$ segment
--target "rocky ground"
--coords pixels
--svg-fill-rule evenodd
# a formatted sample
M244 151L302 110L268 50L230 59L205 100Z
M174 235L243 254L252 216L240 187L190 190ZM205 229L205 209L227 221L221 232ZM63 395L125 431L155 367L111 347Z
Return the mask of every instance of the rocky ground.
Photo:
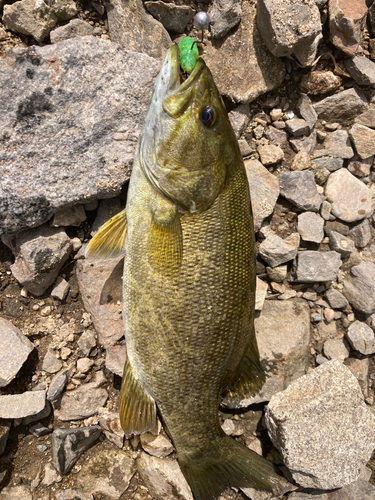
M126 358L121 315L121 259L92 262L84 259L84 246L101 224L124 207L134 152L151 89L168 45L185 35L197 36L192 20L196 11L208 11L215 22L200 49L223 96L244 158L252 196L257 244L257 339L267 381L260 394L231 408L224 399L220 414L224 431L277 464L298 489L284 496L291 500L369 500L375 498L375 356L375 167L375 2L362 0L220 0L210 3L145 1L76 2L72 0L0 2L0 235L0 499L62 500L67 499L193 499L179 469L172 444L161 425L140 437L126 439L119 424L117 407L122 368ZM270 500L272 495L247 489L227 489L220 500Z

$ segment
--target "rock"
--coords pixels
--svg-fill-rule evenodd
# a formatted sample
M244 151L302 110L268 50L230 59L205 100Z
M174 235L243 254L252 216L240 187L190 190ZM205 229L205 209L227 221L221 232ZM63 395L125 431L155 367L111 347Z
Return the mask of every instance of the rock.
M122 377L127 356L126 345L124 344L115 344L107 347L106 352L105 364L107 369L118 376Z
M307 283L311 282L330 281L336 279L341 263L341 258L340 254L334 251L326 252L311 251L307 250L298 252L292 268L290 281L295 282L303 282Z
M141 453L139 457L136 461L138 471L153 498L160 500L175 500L176 496L180 500L194 500L190 488L187 483L176 460L172 459L163 459L149 456L145 453Z
M16 2L11 5L4 5L3 22L5 27L10 30L15 32L33 36L37 42L42 42L46 39L50 32L57 22L57 18L52 8L42 0L41 0L36 4L34 0L22 0Z
M172 43L168 33L162 24L145 11L143 4L141 0L131 0L126 2L122 0L110 0L104 2L107 13L110 37L111 41L116 43L127 50L131 51L144 53L156 59L164 59L167 50Z
M375 154L375 147L374 143L375 139L375 130L365 126L358 123L355 123L349 132L352 140L354 144L356 150L361 159L367 158Z
M351 57L355 56L361 39L361 33L365 23L367 12L367 8L365 0L336 0L329 0L329 19L330 39L333 45Z
M252 488L241 488L241 490L245 495L248 498L252 500L271 500L275 498L273 494L268 492L259 490Z
M134 460L129 452L113 449L99 449L94 455L82 465L81 471L77 475L77 486L92 494L96 497L101 495L108 500L118 500L128 487L131 479L135 472Z
M175 32L176 33L183 33L189 23L191 23L194 17L194 12L192 8L186 5L176 5L173 3L167 3L163 1L158 0L154 1L148 1L143 4L150 14L163 25L166 30Z
M59 27L51 31L50 36L51 43L56 43L61 42L68 39L80 36L87 36L92 35L93 29L91 25L84 21L80 19L74 19L67 24Z
M221 94L236 102L249 103L261 95L280 86L285 76L285 67L281 60L270 53L262 40L255 21L256 13L256 7L255 2L247 2L242 4L242 13L241 24L235 32L223 40L208 40L206 44L204 58L212 73L216 84ZM227 71L222 71L224 66Z
M330 360L337 360L343 362L349 355L349 350L345 342L341 339L329 339L325 341L323 349L324 351L324 355Z
M74 226L78 227L83 222L86 220L86 216L85 211L83 205L76 205L69 207L67 207L55 213L53 217L50 222L50 226L54 227L67 226Z
M362 354L367 355L375 353L375 336L374 332L367 324L357 320L349 326L349 327L346 333L346 336L352 348L358 351Z
M266 423L272 441L282 455L285 464L298 484L308 488L331 489L342 487L357 479L360 472L360 467L367 463L375 446L375 417L365 405L359 384L348 368L338 361L334 360L325 363L299 379L291 383L286 390L273 396L266 410Z
M49 416L51 412L51 406L49 402L45 400L45 405L43 409L37 413L26 416L23 418L22 423L25 425L29 425L30 423L39 421ZM44 383L40 385L43 387ZM35 390L31 392L36 392Z
M120 197L117 197L108 199L101 200L98 208L96 217L91 227L91 236L95 235L102 225L105 223L115 215L120 212L122 208L120 200Z
M254 226L255 231L259 230L264 220L273 212L279 193L279 185L277 177L268 172L268 170L257 160L247 160L245 163L245 168L250 189L252 206L253 210Z
M323 231L324 223L324 219L317 214L313 212L304 212L298 216L298 226L297 230L303 240L317 243L321 243L324 237L324 229Z
M360 85L375 85L375 63L366 57L356 56L350 59L344 60L346 68L349 72L353 79Z
M55 284L51 292L51 297L58 300L63 301L66 297L69 291L70 287L69 283L64 279L60 277L59 276L56 280Z
M99 407L103 407L108 398L108 394L105 388L95 387L94 383L90 382L80 386L74 391L65 392L62 397L58 409L56 406L55 416L59 421L80 420L95 415Z
M353 227L349 232L350 237L354 242L356 247L362 248L366 246L370 241L372 236L371 229L368 219L364 219L361 223Z
M228 115L230 121L235 134L236 138L239 139L246 128L250 120L250 112L249 105L245 104L241 104L234 109L229 112Z
M305 135L310 133L310 127L308 123L303 119L296 117L293 118L285 122L287 131L295 137L297 137Z
M67 21L71 19L76 16L78 11L75 2L72 0L49 0L49 4L53 10L57 18L62 21Z
M16 235L3 237L3 241L11 248L16 257L15 262L11 267L12 273L19 283L31 293L38 296L42 295L55 280L62 267L70 255L72 247L69 238L63 229L57 229L46 226L42 226L37 228L28 230Z
M46 427L42 424L39 422L29 428L30 433L37 437L41 437L49 434L53 431L50 428Z
M348 134L345 130L337 130L327 135L327 136L323 144L324 149L318 149L314 151L313 156L315 158L327 156L348 159L352 158L354 154Z
M94 330L85 330L82 334L77 343L79 348L80 348L81 352L84 356L88 356L92 350L92 349L96 347L96 334Z
M339 89L341 85L341 79L331 71L312 71L302 77L300 85L302 91L310 95L321 95L333 92Z
M332 220L334 221L330 221L326 222L324 229L324 230L328 237L329 235L332 231L340 232L339 233L345 236L349 236L349 229L348 225L344 223L337 220Z
M6 395L0 396L0 418L5 419L16 419L36 415L43 411L46 405L46 398L45 391L41 390L29 391L19 394Z
M266 165L270 165L278 163L284 159L284 152L278 145L269 145L259 146L258 151L262 164Z
M356 154L355 157L349 162L348 166L348 170L354 175L361 178L364 177L368 177L370 173L370 169L374 159L373 155L362 160L361 159L360 160Z
M4 500L32 500L32 494L30 490L30 487L26 485L20 485L18 486L8 486L2 489L1 492L1 499Z
M325 195L327 199L332 205L332 213L340 219L346 222L354 222L363 219L372 213L371 198L371 192L364 183L355 177L346 169L342 168L335 172L331 173L328 179L325 190Z
M308 305L305 301L297 300L290 300L286 301L266 301L260 316L255 318L255 330L258 344L261 363L266 373L266 381L260 392L254 397L237 402L230 402L224 399L224 405L233 408L244 408L252 404L269 401L272 396L287 387L291 381L304 375L309 353L308 347L310 340L310 314Z
M172 443L166 437L161 434L157 436L152 435L152 434L148 432L141 435L140 439L142 447L148 454L159 458L168 456L174 449Z
M355 123L359 123L360 124L371 128L375 128L375 109L369 109L360 115L355 119Z
M286 131L277 129L273 126L267 128L264 134L265 137L269 140L271 145L275 145L282 146L286 145L288 141Z
M366 314L371 314L375 312L375 265L371 262L364 262L351 268L349 274L344 278L343 283L344 286L343 293L351 305L356 309Z
M7 420L3 419L5 420L0 420L0 456L4 453L6 446L7 441L11 427L12 422L11 420Z
M328 301L330 306L334 309L344 309L348 304L348 302L346 298L337 290L333 288L329 288L331 289L327 290L325 295Z
M73 489L67 489L56 492L55 495L54 493L56 500L94 500L94 498L91 494L87 494L81 490Z
M42 485L49 486L57 482L61 482L62 481L62 477L60 476L50 462L45 464L44 477L41 483Z
M77 372L82 374L86 374L92 367L94 363L94 360L87 358L79 358L77 361L76 365L77 367Z
M293 172L281 172L279 178L280 194L290 201L300 209L318 212L322 201L321 197L318 193L313 173L310 171L297 171Z
M274 268L268 267L266 269L267 274L270 280L274 282L281 283L286 279L287 275L288 269L286 265L282 265Z
M256 278L256 289L255 306L255 310L260 312L263 308L265 299L266 299L268 287L268 284L257 277Z
M329 500L373 500L375 493L375 487L367 481L363 479L358 479L358 480L343 488L339 490L331 492L327 495ZM320 500L319 497L312 500Z
M47 372L50 373L57 373L62 367L63 362L59 359L57 358L55 350L51 348L49 348L46 353L45 357L44 357L42 366L42 370Z
M365 97L355 89L351 88L328 97L317 102L313 106L320 119L329 121L333 118L337 122L345 124L355 119L359 115L368 109L368 104Z
M316 112L312 105L310 98L306 95L302 95L297 105L301 116L307 122L310 129L311 130L313 129L318 117Z
M310 168L311 165L310 160L310 156L304 151L299 151L295 156L292 163L290 167L290 170L295 171L299 171L304 170Z
M322 203L320 211L320 213L322 217L325 221L328 221L335 218L331 213L331 205L328 201L324 200Z
M111 412L106 408L100 408L98 416L100 426L101 426L108 440L115 444L120 450L123 446L125 434L121 426L120 420L118 412Z
M78 459L98 438L101 432L100 426L93 426L89 427L82 427L75 429L55 429L52 434L51 442L52 446L52 455L53 465L60 474L64 475L68 473Z
M331 250L338 252L344 257L348 257L354 250L355 246L353 240L335 231L331 231L329 235L329 241Z
M79 288L86 311L90 313L94 326L98 336L98 342L105 347L119 340L124 334L121 305L122 301L122 290L123 256L120 257L100 260L101 259L85 259L77 261L76 271Z
M29 341L27 337L23 335L21 331L10 322L5 319L0 317L0 387L5 387L14 379L31 352L34 350L34 344Z
M363 394L366 399L369 394L369 358L358 359L356 358L349 358L345 360L344 364L349 368L352 373L357 379L361 388Z
M310 155L316 146L316 132L314 131L304 139L301 139L293 137L288 141L292 147L295 152L304 151Z
M2 191L0 195L0 233L18 232L26 228L38 226L49 219L57 211L72 204L86 203L93 199L112 197L119 193L124 182L129 178L136 144L143 122L148 99L156 76L160 68L160 63L146 55L121 49L116 44L93 37L80 37L51 45L13 49L0 62L0 135L3 139L3 146L0 152L0 161L5 165L2 174ZM88 82L87 78L90 74L96 76Z
M279 236L272 232L270 232L264 241L259 245L259 253L263 260L272 267L275 267L294 259L297 254L300 241L300 237L298 233L293 233L285 239L280 238Z
M212 37L216 39L223 39L231 29L238 25L241 19L241 1L237 0L214 0L212 7L210 11L210 16L212 23L211 29Z
M313 0L284 0L282 5L276 0L258 0L257 7L257 24L262 37L271 53L279 57L289 56L293 54L303 67L310 66L316 58L316 52L318 43L322 36L322 29L319 10Z
M324 168L332 172L337 170L343 167L344 160L342 158L326 157L322 157L311 160L311 163L313 167L315 166L319 168Z

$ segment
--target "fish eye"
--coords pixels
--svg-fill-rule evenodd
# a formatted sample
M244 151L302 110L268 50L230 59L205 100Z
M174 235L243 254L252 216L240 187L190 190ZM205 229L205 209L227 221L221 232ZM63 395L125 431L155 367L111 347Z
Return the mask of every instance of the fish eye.
M205 125L206 127L210 127L213 125L215 118L215 114L213 108L210 106L206 106L202 111L201 116L201 120L204 126Z

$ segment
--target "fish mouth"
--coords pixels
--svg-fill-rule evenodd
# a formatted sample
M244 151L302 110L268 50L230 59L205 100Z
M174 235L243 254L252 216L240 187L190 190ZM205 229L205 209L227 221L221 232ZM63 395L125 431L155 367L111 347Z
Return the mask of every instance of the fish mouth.
M167 95L169 95L174 92L182 92L193 84L195 80L197 80L205 65L204 61L200 57L196 62L194 68L188 76L186 77L187 74L181 69L179 55L179 50L178 45L175 44L169 48L168 55L168 62L170 74L170 83Z

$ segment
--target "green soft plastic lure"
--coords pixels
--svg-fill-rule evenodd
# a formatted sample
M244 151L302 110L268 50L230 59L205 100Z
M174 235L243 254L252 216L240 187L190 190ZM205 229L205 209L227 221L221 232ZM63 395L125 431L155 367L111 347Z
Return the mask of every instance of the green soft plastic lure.
M198 48L196 43L193 39L189 37L184 37L186 38L181 39L178 44L180 56L180 65L184 72L190 73L194 69L196 62L199 57L199 53Z

